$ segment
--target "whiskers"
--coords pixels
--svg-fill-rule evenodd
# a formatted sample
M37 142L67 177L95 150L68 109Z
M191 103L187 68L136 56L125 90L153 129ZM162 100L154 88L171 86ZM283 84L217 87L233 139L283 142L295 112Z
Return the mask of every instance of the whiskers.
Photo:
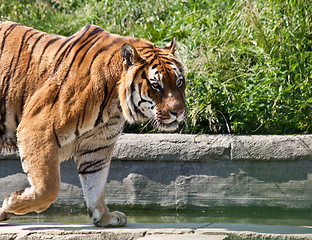
M161 117L157 116L157 114L154 115L148 118L144 125L140 130L140 133L142 133L147 129L149 125L152 125L155 130L152 131L155 132L153 131L159 132L173 132L178 130L179 133L186 133L188 130L188 120L187 116L180 122L176 120L170 123L165 123Z
M140 129L140 133L141 133L150 125L152 125L154 130L152 130L157 132L157 131L166 129L166 125L163 123L161 119L160 119L156 117L158 116L154 115L152 116L147 120L145 125Z
M152 124L153 126L153 123L155 116L151 116L147 121L145 125L140 129L140 133L141 133L146 129L149 124Z
M188 131L188 126L189 126L187 117L186 117L180 122L179 127L179 131L180 135L182 133L187 133Z

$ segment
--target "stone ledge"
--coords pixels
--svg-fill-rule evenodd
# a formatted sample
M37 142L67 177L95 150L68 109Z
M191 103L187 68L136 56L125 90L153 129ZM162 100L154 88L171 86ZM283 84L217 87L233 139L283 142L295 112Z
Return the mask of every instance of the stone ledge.
M113 160L140 160L151 161L155 160L160 161L199 161L232 160L236 161L240 160L255 161L275 161L308 160L312 160L312 135L254 135L246 136L224 135L196 135L174 134L122 134L115 147L113 155ZM0 156L0 159L16 159L16 156Z
M246 239L250 240L259 239L284 240L290 239L294 240L301 239L312 239L312 227L290 226L275 226L248 224L210 223L174 223L162 224L140 223L129 223L125 228L96 228L89 224L75 224L53 223L20 223L16 224L0 223L0 236L2 240L13 239L25 240L46 239L56 239L60 240L75 239L86 239L90 240L97 239L126 240L173 240L177 239L200 240Z

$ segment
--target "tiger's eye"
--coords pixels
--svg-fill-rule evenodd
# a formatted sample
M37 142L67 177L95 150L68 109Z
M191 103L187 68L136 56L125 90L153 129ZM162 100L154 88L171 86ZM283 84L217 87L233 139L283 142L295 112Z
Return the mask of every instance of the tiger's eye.
M155 90L159 91L161 88L160 84L156 82L152 83L152 88Z
M181 76L180 76L177 81L177 86L180 87L183 85L183 80L185 79Z

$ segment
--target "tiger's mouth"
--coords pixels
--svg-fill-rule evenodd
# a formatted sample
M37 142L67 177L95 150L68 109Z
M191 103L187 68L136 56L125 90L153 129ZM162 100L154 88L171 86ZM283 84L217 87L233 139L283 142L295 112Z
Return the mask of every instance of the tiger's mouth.
M166 112L158 111L156 110L153 115L151 119L152 119L152 124L154 127L155 128L161 131L168 132L173 132L178 129L180 123L184 121L185 117L185 109L184 111L179 113L180 114L174 114L176 113L170 111Z
M159 119L155 119L152 123L155 128L161 131L170 132L172 132L178 129L179 125L180 122L176 120L172 121L174 122L169 123L165 123L163 120Z

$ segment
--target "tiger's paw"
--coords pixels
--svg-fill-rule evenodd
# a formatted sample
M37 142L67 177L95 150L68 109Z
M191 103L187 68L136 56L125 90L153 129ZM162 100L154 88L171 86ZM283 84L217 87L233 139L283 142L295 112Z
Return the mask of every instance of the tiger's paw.
M94 225L98 227L122 227L126 225L127 223L127 218L125 214L121 212L115 211L113 212L104 213L104 214L99 221L93 221Z
M1 208L0 209L0 222L3 221L4 221L8 220L11 216L11 214L6 212Z

